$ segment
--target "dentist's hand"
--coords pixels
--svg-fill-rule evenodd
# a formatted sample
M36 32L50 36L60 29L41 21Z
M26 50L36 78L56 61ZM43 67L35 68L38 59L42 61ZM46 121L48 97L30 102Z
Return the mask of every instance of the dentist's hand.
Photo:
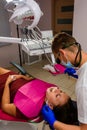
M44 105L42 109L42 113L44 120L48 122L51 127L53 128L53 125L56 120L55 116L53 112L49 107L48 105Z

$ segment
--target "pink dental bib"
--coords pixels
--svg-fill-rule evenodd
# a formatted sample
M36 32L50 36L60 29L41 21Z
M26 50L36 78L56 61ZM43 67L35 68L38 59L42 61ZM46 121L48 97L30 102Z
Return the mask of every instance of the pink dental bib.
M31 118L37 117L39 115L42 108L43 103L44 105L45 96L47 88L54 86L56 85L52 84L46 82L39 79L35 79L26 84L21 87L17 92L14 99L14 103L16 106L26 117Z

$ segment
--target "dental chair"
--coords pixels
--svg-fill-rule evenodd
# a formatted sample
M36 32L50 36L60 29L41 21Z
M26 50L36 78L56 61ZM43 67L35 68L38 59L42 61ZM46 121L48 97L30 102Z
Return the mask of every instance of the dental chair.
M26 130L24 129L29 130L35 130L39 129L40 126L40 130L45 130L46 126L47 128L47 123L44 121L43 121L42 117L38 116L37 118L27 121L22 119L18 119L5 113L0 109L0 130L5 130L3 129L8 130L16 130L14 129L19 130ZM10 64L14 66L18 71L18 73L20 73L24 75L28 75L34 77L28 73L23 67L19 65L14 62L11 61Z

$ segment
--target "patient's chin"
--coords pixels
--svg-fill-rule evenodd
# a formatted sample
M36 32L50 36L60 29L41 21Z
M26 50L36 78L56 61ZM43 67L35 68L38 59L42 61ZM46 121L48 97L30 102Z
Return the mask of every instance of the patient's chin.
M46 98L45 102L49 107L49 108L53 110L53 105L51 103L50 104Z
M53 105L52 104L48 104L48 106L51 107L49 108L53 110Z

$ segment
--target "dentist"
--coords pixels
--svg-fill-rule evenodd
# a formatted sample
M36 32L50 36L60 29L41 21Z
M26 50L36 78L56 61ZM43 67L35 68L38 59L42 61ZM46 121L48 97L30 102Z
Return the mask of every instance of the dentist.
M76 84L75 93L76 91L77 102L78 116L79 124L81 125L77 126L73 125L68 125L56 120L55 116L53 112L48 105L44 105L42 109L42 114L44 118L52 127L53 128L57 130L87 130L87 53L85 52L81 49L81 45L77 42L75 38L68 34L64 32L62 32L58 34L54 37L54 39L52 43L52 50L54 54L55 58L58 61L68 67L72 66L77 67L79 68L77 74L78 74L78 78Z

